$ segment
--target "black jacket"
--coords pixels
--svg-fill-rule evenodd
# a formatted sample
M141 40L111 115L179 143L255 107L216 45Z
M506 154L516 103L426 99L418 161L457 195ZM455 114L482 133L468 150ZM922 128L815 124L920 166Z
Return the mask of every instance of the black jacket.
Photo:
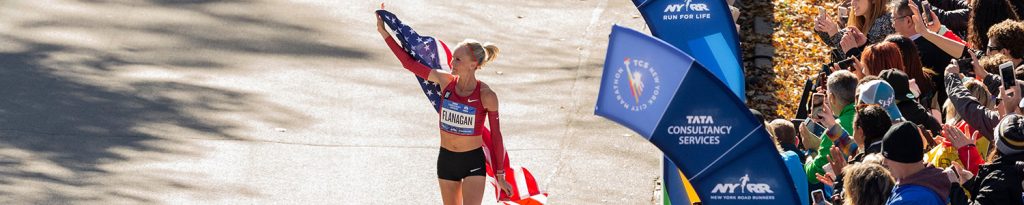
M944 79L945 69L950 63L950 61L953 57L922 36L917 38L913 40L918 49L920 58L923 66L931 69L936 72L937 76L932 76L933 83L936 85L945 85ZM933 97L939 104L944 103L948 96L946 92L942 92L940 91ZM931 101L931 98L927 99ZM965 48L965 52L967 52Z
M981 166L977 177L967 182L964 186L975 196L972 204L979 205L997 204L1006 205L1022 205L1022 176L1024 172L1015 168L1015 161L1024 161L1024 154L1016 154L1018 155L1004 156L995 160L990 164Z
M930 130L934 135L940 134L942 130L939 122L927 112L923 106L916 102L911 100L905 100L897 103L897 107L902 115L906 120L925 127L925 129Z
M997 111L988 109L977 101L963 85L962 80L957 74L946 74L945 79L946 83L945 87L946 91L949 95L949 99L954 106L956 111L966 123L988 139L992 139L994 129L999 122L1000 116Z
M867 145L858 145L861 146L866 146L866 147L863 152L861 152L855 155L852 159L847 162L850 164L861 163L868 154L880 153L881 151L881 147L880 138L878 141L874 142L867 142L866 141Z
M913 40L919 51L919 55L921 59L923 66L930 68L934 71L944 71L946 67L950 64L950 60L954 58L930 41L923 37L919 37Z

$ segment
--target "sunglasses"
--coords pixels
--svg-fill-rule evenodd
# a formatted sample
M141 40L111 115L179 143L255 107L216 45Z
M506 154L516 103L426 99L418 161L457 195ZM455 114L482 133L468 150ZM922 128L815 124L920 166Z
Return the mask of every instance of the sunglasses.
M1004 47L992 46L988 46L988 52L994 52L1000 50L1004 49L1002 48Z

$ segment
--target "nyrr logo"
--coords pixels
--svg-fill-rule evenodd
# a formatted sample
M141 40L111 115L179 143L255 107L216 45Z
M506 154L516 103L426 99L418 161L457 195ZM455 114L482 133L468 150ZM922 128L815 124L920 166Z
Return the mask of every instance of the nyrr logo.
M686 0L685 4L670 4L665 8L664 12L667 13L675 12L690 11L700 11L698 12L710 11L710 10L707 4L701 3L692 3L692 0Z
M712 116L686 116L687 122L689 124L714 124L714 120Z
M722 183L716 184L711 193L714 194L732 194L737 193L735 188L740 187L739 193L769 194L774 192L771 189L770 185L762 183L749 183L749 174L740 178L740 183Z
M632 111L642 111L647 109L657 101L660 93L660 78L656 70L648 61L639 59L633 59L626 57L622 65L616 71L614 75L613 85L612 85L616 99L624 109Z

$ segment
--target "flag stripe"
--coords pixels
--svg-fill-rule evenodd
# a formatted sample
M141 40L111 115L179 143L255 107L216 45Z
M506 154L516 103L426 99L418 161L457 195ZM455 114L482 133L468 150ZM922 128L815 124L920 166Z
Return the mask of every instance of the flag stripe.
M518 193L516 194L519 198L523 198L522 196L526 195L530 195L530 193L527 187L528 187L528 183L524 184L520 184L527 181L525 177L521 167L516 166L513 170L515 173L514 175L517 186Z
M522 172L524 173L525 181L523 182L527 183L528 190L529 195L535 195L540 193L540 191L535 179L531 173L525 168L522 168Z

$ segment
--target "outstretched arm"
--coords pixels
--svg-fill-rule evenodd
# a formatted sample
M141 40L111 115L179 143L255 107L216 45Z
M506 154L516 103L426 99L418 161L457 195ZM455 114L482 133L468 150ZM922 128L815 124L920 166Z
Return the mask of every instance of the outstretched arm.
M930 12L927 14L923 14L916 9L911 9L913 22L915 26L915 30L923 36L927 40L934 44L950 56L957 59L961 58L966 49L965 45L936 33L929 30L921 18L924 15L930 15L934 17L934 13ZM916 4L913 1L907 2L911 8L918 8ZM940 26L941 22L935 22L936 26Z
M417 76L426 80L440 84L445 85L450 74L438 72L438 70L432 69L418 62L410 55L403 50L386 29L380 16L377 16L377 23L378 31L389 47L402 64L404 68L412 72ZM446 80L443 83L442 80Z

